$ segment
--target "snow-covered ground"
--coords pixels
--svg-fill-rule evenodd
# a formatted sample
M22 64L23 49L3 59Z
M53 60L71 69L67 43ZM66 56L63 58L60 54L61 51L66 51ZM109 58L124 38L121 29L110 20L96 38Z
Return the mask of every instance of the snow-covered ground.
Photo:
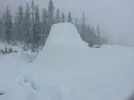
M0 81L0 91L5 92L5 94L0 96L0 100L125 100L133 92L134 88L134 47L127 47L112 45L114 46L103 45L102 48L89 48L81 39L76 28L72 24L68 23L60 24L56 24L53 26L44 48L39 54L34 61L29 64L29 58L21 53L2 56L0 59L0 79L3 81Z

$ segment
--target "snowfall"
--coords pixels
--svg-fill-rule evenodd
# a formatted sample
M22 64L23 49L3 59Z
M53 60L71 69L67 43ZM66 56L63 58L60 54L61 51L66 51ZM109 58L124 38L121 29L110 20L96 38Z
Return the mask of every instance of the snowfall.
M58 24L53 25L48 38L44 47L40 53L36 57L31 54L26 54L20 50L20 52L6 55L0 55L0 100L126 100L133 93L134 89L134 47L129 47L113 45L104 45L99 48L90 48L86 43L82 41L75 26L69 23L64 23ZM0 48L2 48L2 44L1 43Z

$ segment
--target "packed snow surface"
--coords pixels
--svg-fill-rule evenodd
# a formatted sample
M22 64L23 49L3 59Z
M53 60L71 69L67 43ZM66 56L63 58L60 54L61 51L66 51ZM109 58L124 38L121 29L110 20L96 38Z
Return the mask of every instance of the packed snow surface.
M65 24L60 23L62 24L56 24L52 27L51 31L44 48L37 58L33 63L29 64L27 69L26 70L25 74L30 75L37 86L37 90L49 94L50 97L44 99L47 100L123 100L127 98L131 94L134 89L134 50L133 48L117 46L107 46L99 49L93 48L89 48L81 39L75 26L69 23L63 23Z

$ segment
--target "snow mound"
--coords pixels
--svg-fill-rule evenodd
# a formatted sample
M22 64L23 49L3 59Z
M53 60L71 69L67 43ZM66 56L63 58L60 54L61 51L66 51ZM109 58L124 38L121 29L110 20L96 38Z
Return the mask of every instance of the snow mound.
M49 37L46 42L46 46L49 46L58 44L63 45L67 45L72 46L70 45L77 46L75 45L80 46L85 45L80 36L76 28L73 24L69 23L59 23L61 24L57 24L53 25L49 35Z
M74 58L78 57L78 59L80 55L83 55L78 53L82 51L80 50L82 49L83 51L83 48L88 49L89 49L89 48L86 43L82 40L76 28L73 24L69 23L62 23L58 24L54 24L51 29L49 36L46 42L45 46L42 51L32 64L29 66L37 66L38 66L39 61L40 62L42 63L43 61L43 66L53 66L53 64L59 65L59 64L63 66L66 64L67 65L71 63L72 64L73 62L75 66L78 63L76 62L81 62L77 59ZM52 65L47 64L50 62L50 61L54 63L51 63ZM33 69L34 71L34 69L35 68L36 71L36 68L36 67L33 68ZM71 60L70 58L71 55ZM47 62L48 62L48 63L44 63ZM39 67L41 67L40 65ZM78 52L77 51L78 49Z

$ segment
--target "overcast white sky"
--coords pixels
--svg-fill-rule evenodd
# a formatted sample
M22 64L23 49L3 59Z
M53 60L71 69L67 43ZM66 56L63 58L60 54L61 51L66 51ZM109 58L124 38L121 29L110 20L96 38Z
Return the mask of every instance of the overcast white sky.
M79 18L81 15L82 11L86 12L86 17L88 18L88 22L92 24L93 25L99 23L103 32L105 35L110 37L113 41L113 42L121 44L134 45L134 5L134 0L53 0L55 7L57 7L61 9L61 10L65 12L70 11L72 12L74 17L78 16ZM31 1L29 0L0 0L0 12L3 12L4 9L7 4L9 4L11 8L11 10L15 10L17 6L17 5L26 3L26 1ZM35 0L35 1L40 7L41 8L47 8L48 2L48 0Z

